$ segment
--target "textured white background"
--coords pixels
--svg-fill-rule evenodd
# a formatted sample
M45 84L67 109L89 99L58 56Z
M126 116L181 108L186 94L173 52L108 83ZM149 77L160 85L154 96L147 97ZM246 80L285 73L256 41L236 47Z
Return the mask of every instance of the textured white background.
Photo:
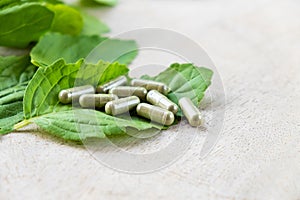
M10 134L0 138L0 199L270 199L287 200L300 199L300 61L300 0L253 0L249 1L233 0L163 1L137 0L122 0L116 8L88 9L91 13L98 16L110 25L113 35L136 28L151 27L169 28L188 36L203 46L214 61L222 78L226 95L226 114L221 138L212 153L202 161L199 157L202 139L197 140L186 154L173 165L154 173L142 175L126 174L114 171L98 163L82 146L71 143L67 143L47 135L36 132L34 127L26 131Z

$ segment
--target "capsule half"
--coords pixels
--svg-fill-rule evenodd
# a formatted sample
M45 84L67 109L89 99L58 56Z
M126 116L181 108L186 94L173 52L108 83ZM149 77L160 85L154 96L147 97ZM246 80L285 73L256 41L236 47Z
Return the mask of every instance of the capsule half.
M108 102L105 106L105 112L110 115L117 115L122 114L128 112L132 109L136 107L140 102L140 100L139 98L135 96L130 96L132 97L128 97L115 100Z
M150 120L164 125L169 125L173 124L175 118L173 113L165 109L155 106L145 103L139 103L136 109L137 113L137 114Z
M137 86L146 88L148 91L151 90L156 90L165 95L166 95L170 92L170 88L166 85L164 83L148 80L138 79L134 79L131 81L131 85L133 86Z
M198 109L189 98L185 97L184 97L179 100L180 109L181 108L183 112L183 113L187 119L190 125L193 126L200 126L202 123L203 122L201 113L200 112Z
M95 108L93 107L99 108L104 107L107 102L112 101L118 99L118 97L116 95L112 94L86 94L81 96L80 95L79 102L80 106L84 108Z
M148 102L159 107L166 109L174 113L175 114L177 113L179 109L177 105L167 98L167 97L155 90L152 90L148 92L147 97L146 97Z
M141 87L123 86L120 86L113 88L110 90L109 91L110 94L114 94L121 98L124 97L132 96L136 96L140 98L141 99L145 100L147 94L147 90L145 88Z
M87 85L83 86L77 87L61 90L58 96L60 102L64 104L67 104L72 102L73 101L78 101L81 95L86 94L94 94L95 92L95 88L91 85Z
M101 85L96 88L96 92L99 93L106 93L111 89L118 86L127 85L127 78L125 76L121 76L109 82L104 84L105 85Z

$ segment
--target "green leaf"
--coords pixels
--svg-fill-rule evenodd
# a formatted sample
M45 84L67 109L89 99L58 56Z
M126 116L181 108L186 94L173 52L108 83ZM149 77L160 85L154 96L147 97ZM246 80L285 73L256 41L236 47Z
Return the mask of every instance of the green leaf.
M13 126L17 123L23 119L23 98L26 86L26 84L22 85L18 85L8 88L4 90L0 91L0 134L5 134L10 132L13 130Z
M0 83L1 83L0 87L0 91L23 82L29 80L29 77L32 77L34 72L35 72L35 67L31 65L31 67L27 67L30 65L30 60L29 56L9 56L7 57L0 57Z
M0 92L0 106L8 104L16 101L24 99L23 98L24 92L26 87L26 83L25 81L24 85L16 85L9 88L5 89L1 91Z
M2 106L0 106L0 134L6 134L12 131L15 124L19 122L23 119L23 114L22 109L23 103L22 101L23 100L19 101Z
M1 0L0 3L0 10L10 7L15 6L13 5L18 5L19 2L15 0Z
M108 26L97 18L84 12L81 12L81 14L83 18L83 25L84 23L81 35L98 35L109 32L110 30Z
M23 48L28 46L30 42L38 41L39 37L49 30L51 26L54 17L54 13L45 7L38 3L23 3L25 4L15 6L0 10L0 46L6 46Z
M95 63L100 59L110 62L118 62L124 64L130 64L135 57L136 57L138 52L137 50L138 48L136 42L132 40L127 40L111 39L107 39L103 41L94 48L89 54L86 59L86 62L91 63Z
M3 9L5 9L13 6L25 4L24 3L36 2L43 3L47 2L48 3L55 4L62 3L61 1L57 0L1 0L0 3L0 10Z
M43 130L57 136L67 140L71 140L80 141L89 138L103 138L107 135L114 135L125 134L127 128L131 128L139 130L139 131L151 128L154 126L146 122L130 120L126 120L110 116L104 113L95 110L83 109L79 109L77 110L73 110L65 111L57 113L53 113L35 118L32 118L30 121L35 123Z
M174 63L167 69L156 76L152 77L145 75L140 78L144 78L142 79L152 80L164 83L170 87L172 91L167 95L169 99L178 104L178 100L182 97L189 97L197 107L204 96L204 93L208 87L211 83L211 79L213 74L212 70L202 67L197 67L190 63L182 64ZM182 112L178 112L177 115L182 117Z
M8 57L0 57L0 79L1 83L0 90L0 134L5 134L12 131L14 125L23 119L23 98L26 86L29 80L35 72L36 67L30 64L29 56L10 56Z
M47 8L48 8L55 13L55 16L52 24L51 31L63 33L64 34L77 35L81 33L83 25L83 20L81 16L81 13L75 9L69 6L62 4L57 4L53 5L51 4L47 4Z
M99 61L96 65L92 64L84 64L83 60L79 60L76 64L67 64L61 59L52 65L48 67L44 68L39 68L28 85L25 92L24 103L24 110L25 118L27 119L49 113L72 109L71 105L64 105L59 103L58 97L58 93L63 89L74 87L74 85L85 85L90 84L96 86L99 82L106 82L121 75L127 74L128 68L124 65L116 63L111 64L103 61Z
M118 0L94 0L95 2L106 5L113 6L117 4Z
M108 65L103 72L103 74L101 75L98 83L99 85L107 82L118 77L118 76L127 74L129 70L126 66L127 65L120 65L120 64L116 62Z
M94 7L98 5L113 6L115 6L118 2L118 0L80 0L80 4L83 6Z
M59 61L50 66L46 68L39 68L29 83L25 91L23 108L24 112L25 119L28 119L32 117L52 112L62 110L70 109L70 106L60 105L58 98L58 93L63 89L69 88L73 87L76 76L76 74L81 65L82 61L80 61L75 64L66 65L63 60L59 60Z
M110 39L94 35L95 36L90 36L84 35L76 36L64 35L57 33L50 33L45 35L31 51L31 62L37 66L44 67L50 65L58 60L62 58L68 63L74 63L80 59L88 57L87 63L91 63L96 64L100 60L111 62L118 62L122 64L128 64L136 57L137 53L137 46L135 42L131 40L124 40Z

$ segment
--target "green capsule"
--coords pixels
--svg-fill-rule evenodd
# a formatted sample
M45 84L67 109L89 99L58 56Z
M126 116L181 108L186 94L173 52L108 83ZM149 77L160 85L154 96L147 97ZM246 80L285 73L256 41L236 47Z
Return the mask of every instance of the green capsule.
M177 113L179 108L178 107L177 105L167 98L167 97L155 90L152 90L148 92L147 97L146 97L148 102L159 107L166 109L174 113L175 114Z
M137 113L137 114L150 120L164 125L169 125L173 124L175 118L173 113L165 109L155 106L145 103L139 103L136 109Z
M135 107L140 103L140 99L138 97L134 96L130 96L130 97L123 98L115 100L108 102L105 106L105 111L107 114L115 116L116 115L122 114L128 112Z
M156 90L165 95L166 95L170 92L170 88L166 85L164 83L148 80L138 79L134 79L131 81L131 85L133 86L137 86L146 88L148 91L151 90Z
M91 85L87 85L83 86L77 87L61 90L58 96L60 102L64 104L67 104L72 102L73 101L78 101L81 95L86 94L94 94L95 92L95 88Z
M189 98L185 97L184 97L179 100L180 109L181 108L183 112L183 113L187 119L190 125L193 126L200 126L202 123L202 118L201 114L199 110L193 103Z
M109 90L118 86L127 85L127 78L125 76L121 76L109 82L104 84L105 85L101 85L96 88L96 92L99 93L107 93Z
M87 94L80 96L79 101L80 106L86 108L94 108L92 107L100 108L104 106L107 102L118 99L118 97L116 95L112 94Z
M123 86L119 86L109 90L110 95L111 94L114 94L121 98L124 97L132 96L136 96L140 98L141 99L145 99L147 92L147 90L145 88L141 87Z

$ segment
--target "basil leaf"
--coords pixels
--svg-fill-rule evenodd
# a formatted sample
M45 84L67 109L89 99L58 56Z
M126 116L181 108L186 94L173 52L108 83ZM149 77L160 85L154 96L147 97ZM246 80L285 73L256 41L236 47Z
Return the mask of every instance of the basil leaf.
M6 57L0 57L0 80L1 84L0 87L0 91L1 91L7 88L11 87L28 80L32 77L35 70L35 66L28 67L30 64L30 60L29 56L8 56Z
M18 5L19 2L15 0L1 0L0 3L0 10L10 7L16 5Z
M113 6L117 4L118 0L94 0L95 2L106 5Z
M104 113L98 111L86 109L79 109L77 110L72 110L55 113L53 113L30 119L30 121L36 123L41 129L54 135L62 138L68 140L73 140L78 141L83 140L89 138L103 138L107 135L114 135L125 134L127 128L131 128L139 130L139 131L151 128L154 126L146 122L127 120L122 119L110 116Z
M110 30L108 26L97 18L84 12L81 12L81 13L83 20L83 25L84 23L82 30L82 35L98 35L109 32Z
M23 103L22 101L23 100L19 101L2 106L0 106L0 134L6 134L12 131L15 124L19 122L23 119L23 114L22 109Z
M24 83L24 85L18 85L8 88L4 90L0 91L0 106L9 104L23 99L23 97L27 82Z
M17 5L21 5L25 3L34 2L44 3L45 2L53 4L63 3L61 1L57 0L1 0L0 3L0 10L3 9L4 9Z
M182 64L174 63L167 69L156 76L152 77L145 75L141 77L143 79L152 80L164 83L170 87L172 91L167 95L169 99L173 101L174 103L178 104L178 100L182 97L189 97L197 107L204 96L204 93L208 87L211 83L211 79L213 74L212 70L202 67L197 67L190 63ZM181 111L176 114L178 116L183 116Z
M54 5L50 4L48 4L45 6L55 13L55 17L54 17L51 29L51 31L63 33L64 34L77 35L81 33L83 25L83 20L81 16L81 13L75 9L69 6L62 4L58 4Z
M12 131L14 125L23 119L23 98L26 86L29 80L33 75L35 71L36 67L30 64L29 56L10 56L8 57L0 57L0 83L1 81L0 90L0 134L4 134L8 133Z
M82 59L74 64L66 64L64 60L61 59L52 65L48 67L44 68L39 68L28 85L25 92L24 101L24 111L25 119L27 119L49 113L72 109L71 105L64 105L59 103L58 96L59 92L63 89L70 88L74 86L76 79L76 85L87 85L85 84L97 85L100 79L100 83L106 82L123 74L127 74L128 68L124 65L116 63L111 64L103 61L99 61L96 65L92 64L84 64Z
M117 4L118 0L80 0L80 2L82 6L93 7L99 5L114 6Z
M24 3L24 4L11 7L6 9L0 10L0 46L6 46L23 48L28 46L30 43L38 40L40 36L50 29L54 15L54 13L45 7L40 4L36 3Z
M125 40L109 39L104 37L96 36L97 35L91 36L84 35L76 36L64 35L57 33L49 33L42 37L36 46L32 50L30 54L32 63L40 67L44 67L50 65L58 60L62 58L68 63L75 63L80 59L85 58L90 55L88 60L85 62L96 64L100 60L112 62L118 62L124 64L128 64L136 57L137 53L137 46L135 41L129 40ZM96 47L101 44L100 48L97 48ZM92 50L95 48L96 48L93 52Z
M26 86L23 85L21 86L18 85L13 87L0 91L0 134L5 134L11 132L13 129L14 124L17 123L23 119L23 111L22 104L23 106L23 101L22 101L25 89Z

